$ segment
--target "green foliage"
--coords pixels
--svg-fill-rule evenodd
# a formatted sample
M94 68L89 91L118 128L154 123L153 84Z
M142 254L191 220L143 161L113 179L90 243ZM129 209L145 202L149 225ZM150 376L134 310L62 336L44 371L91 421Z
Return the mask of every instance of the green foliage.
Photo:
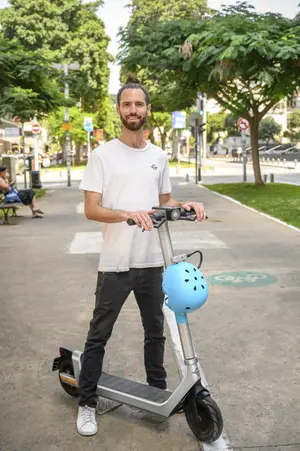
M238 121L238 117L232 114L228 114L225 118L224 123L225 128L227 132L228 136L236 136L240 134L240 132L238 129L237 123Z
M147 121L149 127L155 129L153 128L157 128L160 138L160 143L161 147L165 150L166 144L166 140L168 132L171 130L172 126L172 118L170 113L156 112L157 113L153 112L150 116Z
M57 108L63 101L62 95L59 91L58 85L53 78L51 69L48 63L41 55L37 55L30 51L26 51L23 47L14 40L9 42L1 37L0 42L0 117L8 114L14 116L19 116L23 122L31 119L35 116L39 117Z
M184 18L188 18L201 19L208 10L206 6L206 0L187 0L183 1L173 0L156 0L152 1L146 0L131 0L128 6L131 8L131 16L129 22L129 26L137 27L142 26L148 26L159 21L169 21Z
M206 0L188 0L184 1L172 0L158 0L154 1L142 0L132 0L129 5L131 9L131 16L128 25L120 31L121 45L121 51L120 55L122 63L121 74L122 81L125 81L127 72L130 71L136 72L141 81L148 89L151 97L152 111L169 112L177 110L182 110L187 108L193 106L194 102L187 102L186 94L189 88L184 79L181 84L180 80L172 81L167 65L170 58L177 57L178 51L178 47L172 48L177 41L177 35L161 44L166 55L159 55L158 62L161 57L161 64L158 65L159 76L157 70L154 77L152 71L148 69L148 60L151 56L152 51L151 46L154 45L153 49L155 50L156 44L162 37L165 38L163 34L152 32L158 22L161 23L162 29L166 21L170 26L175 21L179 19L188 19L196 20L201 19L208 10L206 6ZM144 39L144 34L150 32L149 37L151 40L151 45L147 45L146 51L143 51ZM187 97L189 98L193 97L193 93ZM138 46L141 46L141 52ZM142 36L142 40L138 39Z
M95 103L107 95L109 72L108 63L112 58L107 52L107 47L109 40L105 33L103 21L97 16L97 10L104 1L100 0L85 3L81 0L10 0L11 6L0 11L0 21L4 37L10 40L15 38L19 40L26 50L41 54L51 63L59 63L77 61L81 67L78 74L70 73L70 87L71 93L77 100L81 99L85 110L90 111L92 107L95 108Z
M165 86L172 87L174 96L176 91L181 102L185 101L185 106L190 106L195 103L198 92L204 92L219 102L222 107L237 116L243 116L250 121L254 170L257 183L262 183L259 165L258 150L258 124L270 109L283 98L292 95L300 84L300 21L298 17L293 20L274 13L258 14L244 1L237 6L225 7L221 12L199 20L190 19L152 23L150 27L141 25L133 31L129 26L122 34L123 46L119 57L126 70L139 71L146 68L148 78L155 85L161 86L161 81Z
M84 118L86 114L81 108L73 107L69 109L70 122L72 125L72 129L70 132L71 141L74 141L75 144L83 144L87 142L87 132L83 129L84 122ZM58 143L63 146L65 139L65 130L61 128L64 121L65 108L61 108L55 112L50 114L46 123L48 131L52 138L52 142ZM94 128L98 128L98 124L95 117L92 114L93 120Z
M116 111L116 108L113 100L111 97L107 96L102 103L98 105L96 116L96 119L99 125L99 128L102 128L104 130L105 138L107 141L119 136L120 136L121 132L121 121Z
M221 113L208 114L207 117L207 124L206 128L207 132L207 140L208 142L212 142L214 138L214 135L219 133L225 131L226 127L225 126L226 113L219 112Z
M259 127L259 138L266 142L267 144L277 136L281 133L282 127L279 123L277 123L273 117L267 117L261 121Z
M289 116L288 121L288 130L283 135L289 138L290 138L292 142L299 142L300 140L300 111L295 111Z

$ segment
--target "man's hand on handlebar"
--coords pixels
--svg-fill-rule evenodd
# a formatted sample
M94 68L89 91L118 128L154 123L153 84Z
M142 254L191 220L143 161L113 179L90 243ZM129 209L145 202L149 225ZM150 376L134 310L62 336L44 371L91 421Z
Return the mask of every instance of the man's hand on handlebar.
M182 209L183 207L186 211L190 211L192 209L194 210L197 216L197 220L202 221L207 218L206 217L206 216L203 204L202 203L192 202L187 202L182 205Z
M152 220L150 216L151 214L155 213L155 210L142 210L138 211L128 212L127 219L132 219L138 227L142 228L147 231L151 231L153 229L153 225Z

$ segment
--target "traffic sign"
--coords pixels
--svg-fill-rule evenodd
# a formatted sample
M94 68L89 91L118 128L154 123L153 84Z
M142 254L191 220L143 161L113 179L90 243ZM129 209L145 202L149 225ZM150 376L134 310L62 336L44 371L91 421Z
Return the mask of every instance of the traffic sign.
M176 112L172 112L172 128L175 129L185 129L186 127L186 113L184 112L178 111L174 111Z
M243 119L242 117L238 119L238 126L241 131L245 131L249 129L250 125L248 120L244 118Z
M95 129L94 132L94 137L96 141L103 141L104 139L104 133L103 129Z
M41 129L40 124L38 122L34 122L32 125L32 131L35 135L36 134L40 133Z
M72 124L70 123L64 123L63 122L62 127L64 130L70 130L68 131L72 130Z
M9 127L4 129L5 133L5 137L16 137L20 136L20 128L18 127Z
M84 130L88 132L92 132L94 130L93 121L92 123L93 118L91 117L84 117Z

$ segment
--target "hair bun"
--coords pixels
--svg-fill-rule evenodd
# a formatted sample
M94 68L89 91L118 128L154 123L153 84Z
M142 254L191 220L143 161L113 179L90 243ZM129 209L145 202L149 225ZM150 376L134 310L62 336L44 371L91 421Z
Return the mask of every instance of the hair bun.
M125 82L126 86L128 84L140 84L140 80L137 78L135 74L131 73L129 73L127 77L126 84Z

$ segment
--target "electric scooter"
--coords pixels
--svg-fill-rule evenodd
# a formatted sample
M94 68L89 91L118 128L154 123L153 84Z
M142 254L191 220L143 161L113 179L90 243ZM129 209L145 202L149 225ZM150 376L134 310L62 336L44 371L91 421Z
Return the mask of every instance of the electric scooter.
M186 372L178 386L173 392L153 387L103 372L97 386L97 396L105 398L165 417L169 417L176 413L184 411L188 425L199 441L210 443L215 441L221 436L223 429L223 422L222 415L216 403L212 398L208 389L202 385L198 361L193 346L191 335L187 318L187 313L194 310L185 303L177 303L176 309L166 296L166 303L170 309L174 311L183 352ZM189 211L176 207L152 207L156 212L151 216L153 225L158 231L165 267L164 279L171 266L184 263L192 266L196 276L196 270L204 278L199 270L202 262L202 251L195 251L190 254L174 255L169 229L168 221L186 220L195 221L196 217L195 211ZM60 356L54 359L52 370L58 372L60 382L64 390L70 395L75 397L79 395L78 390L78 385L81 368L81 360L82 352L76 350L72 351L64 348L59 348ZM197 267L185 261L196 253L200 254L200 263ZM134 220L128 220L128 225L135 225ZM200 308L200 304L193 309Z

